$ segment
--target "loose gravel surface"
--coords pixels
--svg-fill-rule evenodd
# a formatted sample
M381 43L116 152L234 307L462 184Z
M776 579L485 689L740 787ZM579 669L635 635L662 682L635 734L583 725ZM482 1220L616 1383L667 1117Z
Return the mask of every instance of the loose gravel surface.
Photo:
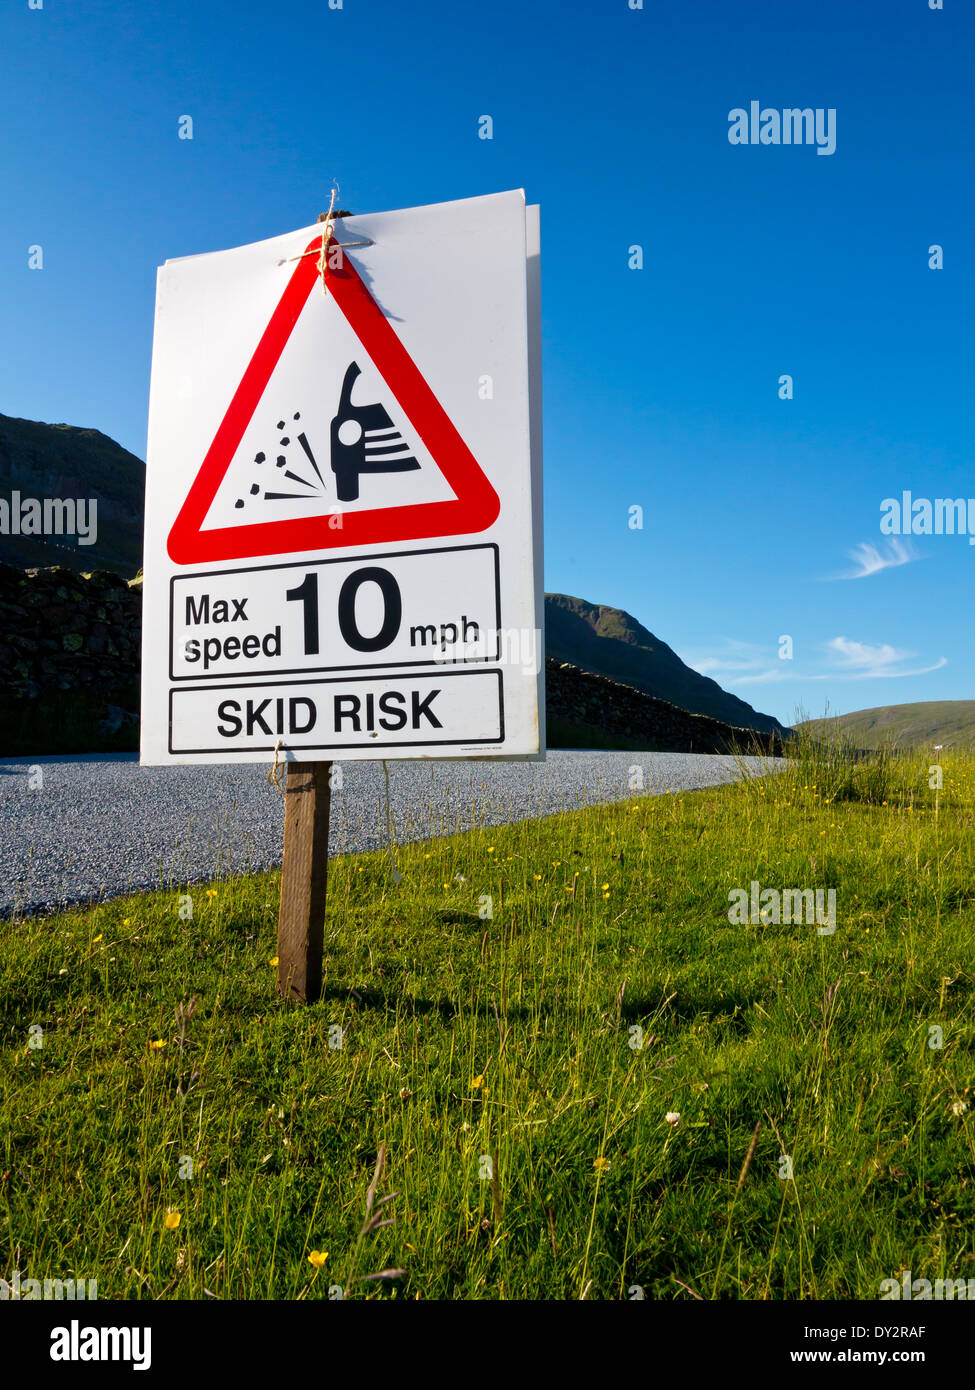
M261 766L140 767L135 754L0 760L0 916L53 909L58 906L281 864L284 801ZM388 763L394 836L399 842L633 797L636 768L642 770L642 794L697 789L737 779L736 760L726 756L640 752L552 751L544 763L396 762ZM342 785L333 789L330 848L333 853L374 849L386 843L387 807L383 764L366 761L341 764ZM770 764L751 758L745 761L756 771Z

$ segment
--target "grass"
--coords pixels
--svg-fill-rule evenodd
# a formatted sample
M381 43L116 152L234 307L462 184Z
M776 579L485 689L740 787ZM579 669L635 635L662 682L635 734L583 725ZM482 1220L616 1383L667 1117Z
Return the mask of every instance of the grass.
M809 721L808 730L818 738L831 737L837 732L848 735L862 748L875 748L888 744L903 747L930 747L936 744L955 747L975 746L975 700L959 700L909 703L862 710L839 716L827 716Z
M904 762L888 742L868 753L859 746L854 736L839 729L832 730L828 738L818 738L807 721L796 726L790 742L790 754L796 765L796 775L802 777L804 785L815 788L821 798L832 802L861 802L884 806L896 785L909 796L923 785L929 775L920 757Z
M238 877L0 927L0 1275L95 1278L102 1298L315 1298L324 1297L622 1299L637 1285L649 1299L876 1299L882 1278L974 1276L975 1156L971 1108L975 1083L975 759L946 756L943 789L930 788L927 760L887 759L880 774L828 766L810 744L780 775L689 795L663 795L398 848L398 882L384 854L340 858L330 865L325 997L307 1009L278 1002L273 985L278 876ZM837 928L730 925L728 891L750 885L837 889Z

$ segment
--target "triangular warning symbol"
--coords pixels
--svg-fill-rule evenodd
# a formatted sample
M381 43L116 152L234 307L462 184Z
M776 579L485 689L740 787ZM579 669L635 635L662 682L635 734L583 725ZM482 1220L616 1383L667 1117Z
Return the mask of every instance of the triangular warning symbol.
M363 351L356 355L354 342L341 382L336 383L329 437L318 458L302 430L298 411L287 420L294 439L283 437L301 463L296 469L284 454L268 461L264 483L255 480L247 491L268 498L314 499L320 482L328 497L319 514L304 514L230 524L204 524L290 337L320 277L317 236L299 260L235 393L170 532L166 548L175 564L189 564L474 533L484 530L496 520L501 506L496 492L347 256L333 256L336 264L326 262L324 284ZM421 468L416 453L430 456L453 497L367 507L359 494L362 475L408 474ZM370 359L399 409L396 417L357 381ZM245 509L245 496L239 496L232 506ZM264 466L264 453L254 456Z

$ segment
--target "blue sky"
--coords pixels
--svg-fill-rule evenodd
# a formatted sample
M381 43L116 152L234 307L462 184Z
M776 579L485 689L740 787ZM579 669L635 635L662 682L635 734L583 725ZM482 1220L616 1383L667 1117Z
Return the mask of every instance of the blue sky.
M874 0L645 1L635 12L623 1L467 5L385 0L264 4L168 0L164 6L135 6L116 0L9 0L0 19L3 214L0 218L0 412L99 428L144 458L155 269L166 258L238 245L313 222L337 178L344 206L364 213L521 187L542 206L546 587L627 609L689 661L756 706L790 721L799 703L813 714L905 701L975 697L975 650L971 641L975 551L964 536L881 536L880 504L886 497L975 497L972 372L973 276L972 82L975 12L961 0ZM764 108L835 108L836 147L729 144L729 112L755 100ZM27 269L30 245L43 245L44 270ZM476 138L481 114L493 116L494 140ZM193 116L194 140L178 140L178 119ZM930 245L944 246L944 269L928 268ZM779 399L781 375L794 377L794 399ZM642 246L643 270L628 268L632 245ZM783 634L793 639L792 660L777 656ZM643 507L643 529L629 527L632 506Z

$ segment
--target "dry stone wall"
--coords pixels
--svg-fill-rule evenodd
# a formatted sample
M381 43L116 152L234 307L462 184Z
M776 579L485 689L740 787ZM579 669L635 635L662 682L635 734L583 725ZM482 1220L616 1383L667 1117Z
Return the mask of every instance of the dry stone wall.
M139 679L142 592L140 583L130 583L111 572L97 571L87 576L59 567L24 571L0 563L0 684L9 697L34 700L46 693L84 688L107 694Z
M783 743L777 736L737 727L707 716L690 713L668 702L647 695L631 687L550 658L546 662L546 711L549 719L561 719L577 727L581 726L632 741L632 747L656 751L693 752L720 752L735 748L781 755Z

